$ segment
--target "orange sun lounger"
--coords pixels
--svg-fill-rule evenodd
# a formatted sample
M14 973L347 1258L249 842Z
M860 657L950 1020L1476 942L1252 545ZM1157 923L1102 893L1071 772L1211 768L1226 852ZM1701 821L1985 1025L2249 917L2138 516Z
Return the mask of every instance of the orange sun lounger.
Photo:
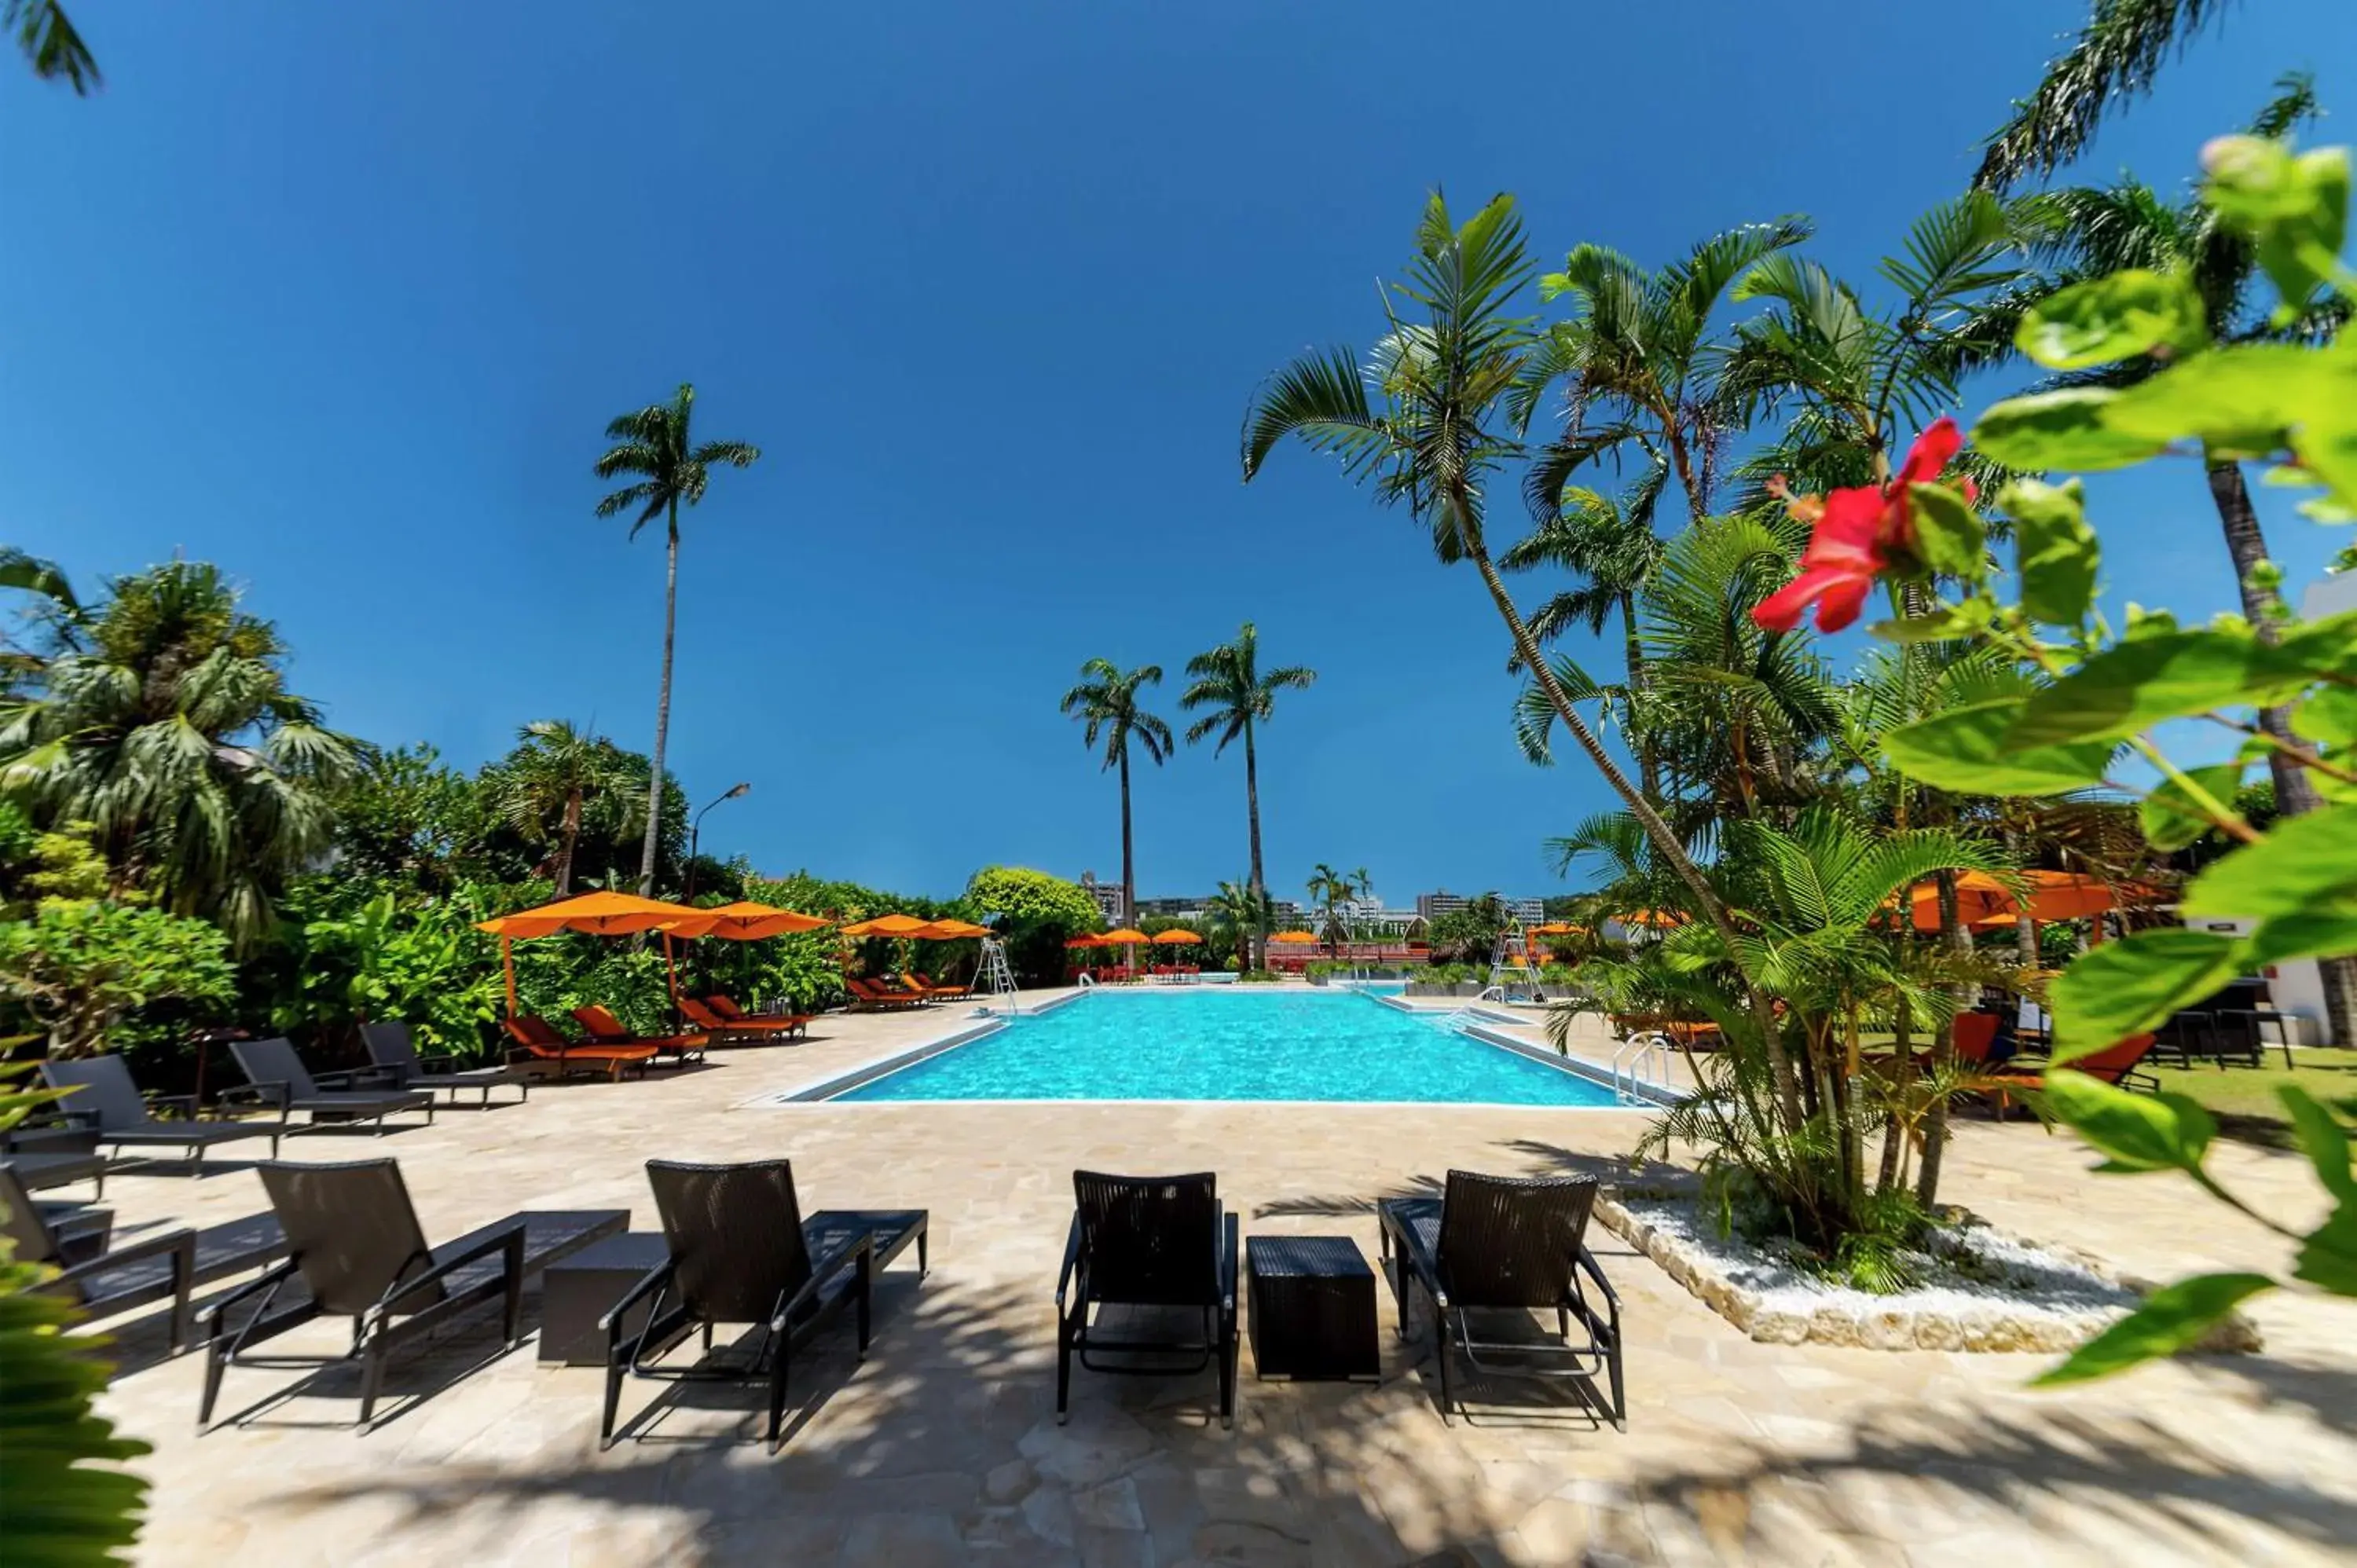
M598 1071L616 1080L627 1068L637 1067L642 1073L658 1053L652 1045L634 1046L569 1041L544 1018L533 1015L520 1015L507 1020L505 1028L516 1046L508 1055L511 1067L554 1072L560 1078L569 1071Z

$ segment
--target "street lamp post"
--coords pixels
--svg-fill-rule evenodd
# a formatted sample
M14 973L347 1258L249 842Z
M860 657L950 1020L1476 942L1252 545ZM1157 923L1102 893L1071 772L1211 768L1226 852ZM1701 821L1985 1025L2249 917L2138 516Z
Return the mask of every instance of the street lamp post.
M702 816L722 802L746 795L750 789L750 782L739 782L699 810L692 820L690 849L685 889L682 901L692 901L694 891L694 880L700 839L700 826Z

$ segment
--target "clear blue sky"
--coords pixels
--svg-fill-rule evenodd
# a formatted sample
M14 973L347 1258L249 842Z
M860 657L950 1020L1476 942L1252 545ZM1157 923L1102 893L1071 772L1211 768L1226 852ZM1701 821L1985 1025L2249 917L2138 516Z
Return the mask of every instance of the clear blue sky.
M722 473L686 525L673 767L698 802L745 779L754 791L707 819L707 850L941 894L987 861L1118 875L1116 799L1054 703L1088 656L1178 669L1250 617L1270 659L1321 671L1264 735L1262 789L1270 883L1293 897L1314 861L1368 865L1394 902L1435 886L1551 892L1539 842L1605 801L1584 768L1531 769L1512 745L1502 635L1474 578L1437 568L1405 517L1377 511L1306 450L1241 488L1234 437L1254 382L1307 344L1364 340L1426 191L1519 193L1543 257L1593 239L1657 262L1709 231L1794 209L1815 216L1828 262L1861 273L1927 200L1964 182L1981 136L2085 9L2079 0L1987 0L1974 8L1706 0L1680 6L1335 4L649 6L598 0L377 5L85 0L74 12L108 79L91 100L2 75L0 441L9 542L61 559L84 584L182 552L226 565L294 644L296 685L371 740L429 740L468 767L505 748L522 721L566 715L642 748L651 738L662 592L660 542L591 516L604 421L694 380L702 434L759 443L755 470ZM2314 69L2328 106L2357 105L2357 44L2342 0L2246 5L2103 140L2087 170L2176 180L2207 134L2240 124L2284 69ZM2224 550L2196 476L2099 489L2115 594L2206 615L2233 602ZM1140 892L1193 893L1244 866L1242 759L1197 750L1139 779ZM2297 584L2321 567L2330 538L2276 507L2270 539Z

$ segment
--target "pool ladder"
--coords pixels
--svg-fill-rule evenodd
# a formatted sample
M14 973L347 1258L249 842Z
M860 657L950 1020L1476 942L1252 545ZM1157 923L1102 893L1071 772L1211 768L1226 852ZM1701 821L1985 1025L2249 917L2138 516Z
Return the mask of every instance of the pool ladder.
M1652 1102L1654 1097L1640 1092L1639 1085L1649 1085L1656 1090L1667 1090L1667 1056L1672 1045L1667 1036L1654 1030L1630 1035L1616 1049L1611 1065L1613 1089L1618 1101L1632 1104Z
M997 937L990 936L982 940L977 969L977 988L990 999L984 1010L1007 1016L1018 1015L1017 988L1006 958L1003 943Z

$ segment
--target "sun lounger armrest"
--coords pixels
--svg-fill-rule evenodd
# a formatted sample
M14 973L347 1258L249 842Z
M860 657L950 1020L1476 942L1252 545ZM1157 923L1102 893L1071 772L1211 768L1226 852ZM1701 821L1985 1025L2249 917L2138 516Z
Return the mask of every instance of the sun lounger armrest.
M620 1326L630 1308L670 1282L676 1265L673 1261L667 1260L640 1277L598 1320L598 1328L608 1336L609 1345L618 1344L623 1337Z
M38 1144L22 1142L24 1134L47 1133L54 1134L93 1133L101 1130L101 1117L98 1112L69 1109L65 1104L53 1103L37 1110L34 1113L0 1136L0 1146L20 1152L28 1152Z
M400 1303L422 1288L436 1283L463 1267L495 1252L503 1253L503 1268L510 1278L522 1276L526 1230L521 1219L515 1224L448 1256L433 1260L424 1271L404 1280L396 1281L363 1316L364 1323L380 1319L393 1312Z
M198 1102L195 1095L178 1096L152 1095L146 1098L145 1103L151 1114L160 1112L170 1112L170 1119L190 1122L198 1120Z
M185 1292L193 1282L196 1238L194 1230L180 1228L149 1236L61 1271L49 1284L76 1283L123 1265L157 1257L170 1257L173 1262L173 1280L176 1292Z
M872 1263L874 1239L872 1232L863 1231L838 1249L813 1260L809 1277L798 1290L780 1303L770 1324L770 1332L781 1336L786 1334L795 1312L816 1295L820 1289L847 1263L863 1259Z
M1575 1262L1578 1269L1587 1274L1602 1295L1612 1317L1617 1321L1620 1305L1618 1296L1588 1247L1582 1243L1575 1254Z
M250 1103L279 1110L283 1118L291 1103L291 1085L285 1081L269 1081L222 1089L218 1098L221 1103L225 1106L234 1103Z
M387 1067L371 1067L314 1074L315 1084L324 1091L336 1092L374 1088L399 1088L399 1069Z
M1076 1208L1071 1221L1067 1244L1055 1294L1055 1304L1060 1314L1064 1310L1069 1291L1075 1275L1081 1269L1082 1248L1082 1234L1081 1216ZM1085 1290L1085 1279L1082 1286Z
M199 1307L194 1315L199 1338L210 1338L215 1326L233 1307L251 1298L273 1291L296 1272L296 1261L290 1258L280 1261L253 1280Z

